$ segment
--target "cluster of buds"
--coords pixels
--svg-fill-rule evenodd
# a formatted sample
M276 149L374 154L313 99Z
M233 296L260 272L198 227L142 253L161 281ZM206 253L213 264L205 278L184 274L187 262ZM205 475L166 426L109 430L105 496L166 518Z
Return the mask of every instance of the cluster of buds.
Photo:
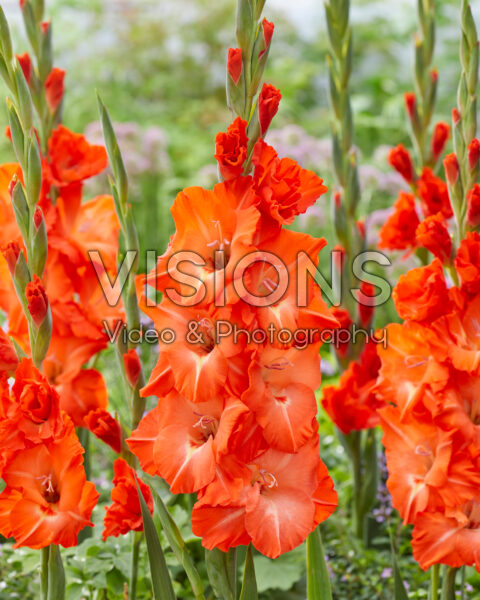
M0 74L11 92L13 100L7 98L7 108L9 124L8 132L20 168L12 180L9 189L13 210L21 235L21 241L12 240L2 251L7 261L17 294L28 320L33 361L40 366L49 346L52 326L50 308L41 280L44 272L47 256L47 235L44 215L38 205L42 194L42 165L41 138L34 126L34 106L37 113L41 132L48 136L54 122L53 118L45 119L44 109L50 111L48 97L52 98L52 76L49 83L50 93L44 85L53 71L51 64L51 39L49 26L43 22L43 2L24 0L21 5L29 40L36 57L35 66L27 53L14 57L9 29L4 13L0 8ZM50 129L44 127L44 122L50 122Z
M257 103L255 100L261 83L269 52L274 29L274 24L266 19L260 20L265 0L242 0L238 2L236 24L237 48L230 48L228 52L227 69L227 103L230 109L248 123L247 131L249 142L248 153L250 158L251 152L257 140L264 137L278 109L281 96L280 91L270 84L264 84L259 93ZM247 172L250 164L248 160L246 167Z

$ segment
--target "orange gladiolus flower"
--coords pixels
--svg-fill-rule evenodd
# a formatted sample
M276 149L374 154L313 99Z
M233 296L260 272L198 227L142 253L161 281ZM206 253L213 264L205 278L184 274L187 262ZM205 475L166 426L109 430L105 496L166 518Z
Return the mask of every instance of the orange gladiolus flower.
M279 158L275 150L263 141L259 139L254 148L252 162L255 166L254 177L256 190L261 199L260 209L264 214L268 215L280 225L292 223L296 215L304 213L322 194L326 193L327 188L323 185L323 181L311 171L301 168L294 160L287 158Z
M414 523L417 515L427 510L433 511L461 505L474 495L480 484L480 472L477 467L476 460L464 446L462 439L455 439L454 432L440 430L429 417L409 422L401 421L401 413L397 408L387 407L379 411L384 433L383 443L385 447L389 474L387 485L392 497L394 507L398 510L405 523Z
M417 182L417 193L421 200L421 207L425 216L430 216L441 212L446 219L448 219L453 216L453 213L450 202L446 183L434 174L432 170L425 166L420 177Z
M48 157L52 183L59 187L74 183L83 181L101 172L107 167L108 161L107 155L104 147L91 145L87 141L83 135L73 133L61 124L53 132L48 145Z
M414 558L424 570L435 564L445 564L455 568L459 568L465 565L470 566L475 566L476 570L480 573L480 499L475 495L471 500L461 506L449 516L440 512L425 512L418 516L413 532L412 543Z
M476 232L468 232L465 239L461 240L454 263L462 285L463 290L470 294L476 294L480 292L480 235Z
M104 520L104 530L102 536L104 541L111 536L117 537L120 535L124 535L130 531L143 531L143 523L139 496L138 495L136 480L150 512L153 515L153 498L149 487L139 478L135 479L135 471L129 466L125 460L121 458L117 458L114 463L114 477L113 479L114 487L111 494L112 505L105 507L106 512Z
M343 433L348 434L353 431L372 428L379 424L378 409L384 406L384 402L375 394L375 387L380 366L380 362L375 344L371 342L366 345L358 361L352 361L347 370L343 372L336 386L326 386L323 390L323 396L322 403L323 407L334 423Z
M36 550L53 544L69 547L76 545L78 532L86 526L94 526L89 519L99 496L93 483L86 481L83 465L83 449L79 443L71 423L63 437L21 451L9 461L3 472L2 476L7 485L0 495L0 532L6 537L15 537L15 547L27 546Z
M194 534L202 536L202 544L209 549L216 547L224 551L232 547L251 542L264 555L273 558L298 546L316 526L333 512L337 504L337 497L325 466L319 459L316 446L307 443L295 454L286 454L276 450L270 449L249 464L247 468L240 469L232 476L243 480L243 486L231 502L212 504L210 499L216 497L216 482L195 505L192 514L192 527Z
M19 362L16 351L12 343L9 338L0 327L0 372L5 371L8 373L15 371Z
M269 346L257 352L250 363L249 372L249 386L242 396L242 400L255 414L258 424L262 427L265 440L273 448L287 452L295 452L314 434L313 423L317 410L317 406L314 391L319 388L321 382L319 349L317 344L301 351L295 348L281 349Z
M413 269L400 277L393 291L393 298L397 312L401 318L418 321L432 320L442 315L448 310L450 303L445 279L442 266L439 260L435 259L430 265Z
M394 212L387 220L379 232L379 248L394 250L401 250L415 247L415 232L420 222L415 207L415 199L413 194L401 192L394 205Z
M249 411L240 400L216 398L206 402L193 403L173 391L162 400L157 407L143 419L138 428L127 441L133 453L139 458L142 469L152 475L160 475L170 484L172 493L193 493L203 488L213 480L216 472L216 461L220 455L229 453L233 431L241 425Z
M416 241L418 246L422 246L428 250L443 263L449 262L451 258L452 248L452 241L448 231L447 224L442 214L439 213L426 218L418 227L416 231Z
M247 122L238 116L227 129L227 131L218 133L216 137L215 155L221 175L226 180L240 176L243 172L245 161L247 157L247 144L248 140L246 130L247 126ZM241 56L240 58L240 66L241 64Z
M65 427L60 410L59 396L37 369L33 365L32 360L23 358L16 370L14 383L8 401L4 407L4 418L0 420L0 442L3 450L15 451L53 439L57 439L63 435Z
M281 95L280 90L276 89L273 85L264 83L258 98L258 115L259 119L261 136L264 137L272 121L278 110L279 104L282 96Z

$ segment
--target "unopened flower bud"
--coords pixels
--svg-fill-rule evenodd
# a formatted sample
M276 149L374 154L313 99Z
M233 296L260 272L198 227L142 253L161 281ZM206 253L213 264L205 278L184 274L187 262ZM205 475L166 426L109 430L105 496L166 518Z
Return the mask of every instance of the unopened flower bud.
M467 197L467 222L470 227L475 228L480 225L480 185L477 183L475 183L472 189L468 192Z
M30 56L27 52L20 55L15 55L18 61L24 74L24 75L28 85L31 79L32 71L32 64Z
M468 147L468 161L470 170L472 171L478 167L479 160L480 156L480 141L475 137L471 142Z
M228 52L227 69L229 75L233 81L235 85L238 85L240 78L242 74L243 67L242 58L242 50L239 48L229 48Z
M84 419L87 427L95 436L110 446L115 452L120 453L122 449L122 432L121 427L117 420L112 417L108 412L103 409L98 409L88 413Z
M123 355L123 359L126 376L129 383L134 390L136 388L141 371L141 364L137 353L135 349L131 349Z
M414 179L414 166L409 151L401 144L391 150L388 157L389 164L409 183L412 183Z
M66 72L65 70L57 68L53 68L46 79L45 84L46 100L51 113L55 112L63 99L64 91L64 80Z
M264 46L263 50L259 53L259 59L269 50L270 45L274 30L274 26L273 22L269 22L265 17L262 22L262 27Z
M438 122L435 126L431 142L431 149L432 157L435 162L439 159L443 152L450 135L450 126L445 122Z
M4 258L7 263L10 273L14 278L17 263L21 250L20 246L17 241L12 241L2 246L1 251Z
M43 285L40 279L37 275L34 275L33 281L29 282L26 287L25 294L28 304L28 310L35 324L38 328L42 325L48 312L48 299Z
M456 125L460 122L461 118L461 116L459 112L456 108L453 108L452 111L452 120L454 125Z
M416 109L416 96L414 92L408 92L404 94L404 96L405 106L408 114L411 120L415 117L414 116Z
M260 93L258 103L259 110L258 114L259 118L261 136L263 137L268 129L274 116L277 113L281 97L280 91L270 84L264 84Z
M447 181L450 186L454 187L458 180L459 176L459 166L456 154L452 153L447 155L443 161L443 163L445 170Z

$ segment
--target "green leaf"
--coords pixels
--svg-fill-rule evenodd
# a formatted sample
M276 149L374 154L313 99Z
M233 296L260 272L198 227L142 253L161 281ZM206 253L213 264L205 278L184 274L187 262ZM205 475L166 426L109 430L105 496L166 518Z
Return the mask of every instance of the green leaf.
M59 547L52 544L49 549L48 570L48 600L64 600L65 596L65 575Z
M153 593L155 600L175 600L175 596L170 576L157 532L151 515L137 482L137 489L141 507L146 542L152 581Z
M305 551L304 547L300 547L273 560L266 557L257 555L254 559L258 591L260 593L273 589L285 591L290 590L293 586L305 573Z
M255 574L255 570L252 553L251 544L247 548L244 573L242 587L240 596L240 600L258 600L257 584Z
M408 596L398 565L396 553L393 545L393 541L392 536L390 540L391 542L392 559L394 578L394 600L408 600Z
M330 578L324 554L319 525L307 538L307 595L309 600L332 600L332 596Z
M210 551L206 550L205 554L207 571L209 579L216 597L225 600L235 600L236 596L235 574L236 570L236 549L231 549L227 554L218 549L214 549Z
M204 591L202 581L194 564L184 540L176 523L159 495L152 485L150 487L154 500L156 511L167 539L178 561L183 567L192 587L195 598L199 600L204 598Z

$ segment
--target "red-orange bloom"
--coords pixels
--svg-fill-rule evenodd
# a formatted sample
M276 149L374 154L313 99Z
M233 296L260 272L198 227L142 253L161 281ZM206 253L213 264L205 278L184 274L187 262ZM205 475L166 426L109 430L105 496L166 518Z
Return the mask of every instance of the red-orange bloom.
M424 247L428 250L443 263L450 262L452 250L452 241L447 226L446 222L442 214L438 214L427 217L418 227L416 231L416 239L418 246Z
M135 480L135 471L129 466L125 460L121 458L117 458L114 463L114 476L113 480L114 486L111 493L112 505L105 507L106 513L104 520L104 530L102 536L104 541L111 536L117 537L120 535L124 535L130 531L143 531L143 524L140 501L137 488L137 482L149 510L153 515L153 498L149 488L138 476Z
M2 450L18 450L53 439L58 439L64 432L65 427L59 404L59 396L37 369L33 365L32 360L24 358L17 368L15 375L15 382L12 388L9 401L4 410L5 416L0 423L0 434Z
M226 181L216 185L213 190L205 190L199 187L187 188L178 194L171 210L177 229L166 251L158 260L156 268L147 278L148 283L162 291L169 287L168 297L179 304L193 306L202 300L206 303L212 302L213 298L221 299L226 292L226 303L239 299L232 287L236 267L240 260L255 248L253 244L261 216L255 205L257 201L249 177ZM215 279L215 272L220 262L225 269L225 277L222 283ZM203 283L194 292L191 284L193 278L180 275L182 273L194 276Z
M414 166L409 152L404 145L400 144L390 150L388 158L390 164L408 183L412 183L414 179Z
M441 212L446 219L449 219L453 214L449 198L447 185L444 181L435 175L431 169L425 166L420 177L417 182L417 191L418 195L421 200L421 204L422 210L425 216L429 216Z
M0 496L0 532L6 537L14 537L16 542L14 547L27 546L34 549L38 549L54 544L69 547L76 545L78 532L86 526L94 526L89 519L99 496L92 482L87 482L83 465L83 449L79 443L71 423L64 437L26 449L19 453L6 465L2 477L7 485Z
M122 448L122 432L121 427L117 420L112 417L109 412L102 409L98 409L88 413L84 420L87 427L95 436L110 446L115 452L120 453Z
M225 180L237 177L243 173L244 163L247 157L247 144L248 140L246 130L248 123L238 116L227 129L227 132L221 132L216 135L216 153L215 155L221 175Z
M337 496L327 470L318 456L318 446L308 443L295 454L286 454L271 448L242 469L238 469L235 476L243 480L243 487L230 502L211 502L212 498L218 497L213 490L218 486L217 481L212 484L212 492L208 492L195 504L192 514L192 528L194 533L202 537L202 544L209 549L216 547L224 550L250 542L265 556L275 558L301 544L318 523L326 519L336 508Z
M53 132L48 144L49 154L49 162L52 180L55 185L60 187L69 184L85 180L103 171L107 166L108 160L105 148L101 146L90 145L82 134L73 133L61 124Z
M439 512L427 512L420 514L417 518L413 532L412 544L414 557L424 571L434 564L445 564L455 568L459 568L465 565L470 566L475 566L476 570L480 573L480 498L475 496L449 515Z
M9 373L15 370L18 364L18 359L17 354L13 345L9 338L0 326L0 372L5 371Z
M256 189L261 199L260 209L280 224L291 224L296 215L304 213L322 194L326 193L327 189L323 184L322 180L311 171L301 168L296 162L289 158L280 159L274 149L260 139L254 147L252 162L255 166L254 179Z
M439 260L435 259L430 265L413 269L400 277L394 289L392 294L396 309L401 318L419 321L432 320L437 318L447 311L450 303L443 269Z
M33 281L29 282L26 287L25 292L26 299L28 303L28 310L38 328L43 322L47 314L49 305L46 293L40 278L35 274Z
M276 89L273 85L264 83L258 99L258 115L259 119L261 136L263 137L267 131L272 121L278 110L281 97L280 90Z
M384 405L383 401L377 396L374 390L380 366L380 362L375 343L368 343L362 353L358 361L352 361L347 369L341 376L336 386L326 386L323 390L322 406L335 424L346 435L352 431L372 428L379 424L377 410Z
M394 407L386 407L380 411L384 434L383 443L385 447L389 474L387 486L392 496L393 505L399 512L405 523L413 523L418 514L426 510L433 511L449 507L454 508L468 501L476 492L480 483L480 473L462 439L456 439L453 432L447 432L440 429L427 417L421 420L401 421L400 410Z
M283 349L268 346L254 356L249 368L249 387L242 396L242 401L255 413L257 421L262 428L266 440L271 447L287 452L296 452L314 433L312 426L317 410L317 406L314 391L319 388L321 382L319 349L317 345L301 350L295 348Z
M415 232L420 222L415 207L415 199L413 194L401 192L399 196L395 202L393 214L389 217L382 227L379 233L379 247L392 250L401 250L415 247Z
M47 104L51 112L54 113L62 101L64 93L64 80L66 73L66 71L59 68L53 68L49 74L45 82L45 88Z
M471 294L476 294L480 292L480 235L476 232L468 232L465 239L461 240L454 263L460 279L463 290Z
M468 192L467 197L467 221L469 226L473 228L480 226L480 184L475 183L472 189Z
M228 53L227 66L227 70L235 85L238 85L242 72L243 68L242 55L242 50L239 48L229 48Z
M239 400L214 398L206 402L192 403L176 392L172 392L159 402L158 406L146 415L127 442L131 450L139 459L142 469L149 474L162 476L170 485L172 493L191 493L199 490L209 484L214 479L216 471L216 462L219 456L228 452L234 439L232 435L248 414L248 408Z
M438 122L435 126L432 137L431 144L432 159L436 162L442 154L445 148L447 142L450 136L450 127L448 123L444 122Z

